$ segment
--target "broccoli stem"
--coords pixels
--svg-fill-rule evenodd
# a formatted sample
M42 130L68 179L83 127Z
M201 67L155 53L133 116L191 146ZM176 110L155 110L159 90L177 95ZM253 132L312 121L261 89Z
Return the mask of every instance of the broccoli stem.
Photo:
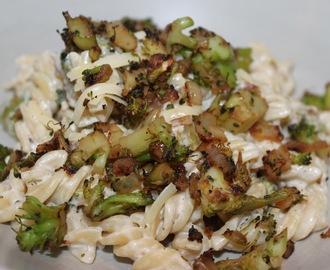
M118 195L114 195L110 196L99 203L93 208L91 217L93 221L100 221L113 215L123 213L128 210L135 209L151 204L154 200L150 197L143 193L139 192L140 193L131 193Z
M280 189L280 190L265 196L262 198L257 198L252 196L244 195L236 199L239 201L239 206L241 206L232 212L234 214L242 214L242 213L250 211L270 205L283 200L287 198L291 193L286 189Z
M160 140L167 145L171 144L172 139L171 130L172 132L171 125L167 123L163 117L159 117L153 121L150 125L144 127L128 135L121 138L119 142L122 148L127 149L131 152L134 157L147 152L150 143L154 141Z
M218 270L231 269L245 269L266 270L276 268L280 266L282 261L282 257L286 250L287 240L287 231L285 230L278 235L273 237L268 241L258 246L250 252L236 259L229 259L223 260L216 262L216 266Z
M190 49L192 49L197 45L197 41L193 38L182 33L182 29L183 30L194 25L194 21L189 17L184 17L176 20L171 24L171 26L170 30L168 34L166 46L167 51L170 52L173 44L180 44Z

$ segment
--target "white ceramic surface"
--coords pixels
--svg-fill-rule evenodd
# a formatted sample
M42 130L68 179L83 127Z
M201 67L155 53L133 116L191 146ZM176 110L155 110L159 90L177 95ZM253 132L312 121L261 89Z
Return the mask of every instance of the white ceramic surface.
M203 26L220 34L235 46L243 46L255 41L260 41L266 44L276 58L292 60L295 64L294 75L297 81L297 90L299 94L306 89L316 92L322 92L326 82L330 80L330 2L326 0L258 0L210 0L198 1L190 0L145 1L123 0L119 1L109 0L99 1L75 0L60 0L52 1L38 0L22 1L2 0L0 10L0 81L1 85L12 78L16 73L15 58L20 55L27 53L36 53L48 50L59 52L63 47L62 41L56 30L61 30L66 25L61 12L67 10L74 16L81 14L88 15L95 19L104 19L113 20L128 16L137 18L152 17L158 25L162 26L181 16L191 16L194 20L196 26ZM112 258L111 249L98 252L97 261L92 265L83 265L64 250L57 256L23 253L19 251L10 227L5 225L0 225L0 269L30 270L49 269L129 269L128 265ZM284 263L283 269L330 269L330 239L321 239L318 232L308 239L297 244L295 253L289 260ZM0 143L13 145L13 141L1 130L0 137ZM2 102L6 96L1 90L0 99Z

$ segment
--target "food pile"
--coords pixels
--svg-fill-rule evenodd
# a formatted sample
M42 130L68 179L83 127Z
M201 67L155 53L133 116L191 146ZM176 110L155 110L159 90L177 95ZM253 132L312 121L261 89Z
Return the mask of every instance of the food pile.
M263 45L256 44L243 48L235 47L219 35L202 27L193 28L195 22L189 17L179 18L160 30L150 19L140 20L129 18L113 21L96 21L84 16L73 17L67 12L62 12L67 26L59 33L66 47L59 56L50 52L22 56L18 61L20 70L15 80L8 85L13 94L11 102L2 113L2 126L17 138L17 146L13 149L0 145L0 223L9 222L16 233L16 240L22 252L51 251L65 246L76 258L85 263L94 263L97 248L112 246L115 256L130 258L133 269L265 269L280 267L284 258L289 258L293 251L295 242L327 227L327 187L326 183L330 137L330 127L327 121L330 105L330 85L327 85L324 97L307 92L301 102L295 97L290 63L275 60ZM217 258L221 251L238 252L243 255L233 259Z

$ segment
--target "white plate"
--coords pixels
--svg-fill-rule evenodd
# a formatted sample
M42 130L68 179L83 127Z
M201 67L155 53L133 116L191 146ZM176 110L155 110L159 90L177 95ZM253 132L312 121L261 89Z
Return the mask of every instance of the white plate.
M325 83L330 80L330 3L326 0L284 0L252 1L240 0L222 1L218 0L196 1L189 0L179 1L133 1L124 0L118 1L81 1L68 0L46 1L20 1L2 0L0 12L0 59L1 63L0 80L1 85L15 76L16 69L15 62L16 57L26 53L37 53L47 50L59 52L64 47L59 35L55 30L60 30L66 25L61 13L67 9L73 17L80 14L90 16L94 19L105 19L110 20L119 19L125 16L131 16L137 18L152 17L157 24L162 27L176 18L189 15L194 19L196 26L202 26L221 35L235 46L245 46L255 41L261 41L269 47L275 57L283 60L289 59L295 63L294 75L297 81L297 90L298 94L307 89L319 93L323 91ZM65 251L61 252L57 257L37 254L32 255L20 252L15 241L15 235L7 225L0 225L0 269L15 269L19 270L36 269L129 269L128 265L112 258L111 249L99 252L95 264L90 266L82 264ZM294 254L289 260L284 262L284 269L329 269L328 264L330 253L330 239L321 239L318 232L306 240L297 244ZM14 144L12 140L5 133L0 132L1 144ZM0 96L1 101L7 96L1 91Z

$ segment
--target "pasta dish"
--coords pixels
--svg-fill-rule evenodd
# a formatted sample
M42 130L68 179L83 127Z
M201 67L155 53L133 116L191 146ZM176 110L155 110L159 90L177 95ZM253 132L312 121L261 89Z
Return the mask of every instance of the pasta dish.
M15 148L0 145L0 223L7 223L16 233L16 241L23 252L51 252L64 247L82 263L93 264L98 250L112 245L114 256L129 258L133 269L270 269L280 267L284 258L289 260L296 242L327 228L327 177L330 137L330 84L326 85L324 96L306 92L301 100L294 95L295 86L290 61L277 61L263 44L254 43L247 47L235 47L218 34L202 27L195 27L191 17L179 18L160 30L150 19L140 20L128 18L112 21L96 21L84 16L71 17L68 12L62 12L67 26L59 33L65 46L60 55L49 51L34 55L23 55L17 61L19 68L18 75L5 86L12 94L12 99L2 112L2 127L18 140ZM232 252L234 256L228 259L220 255L224 252Z

